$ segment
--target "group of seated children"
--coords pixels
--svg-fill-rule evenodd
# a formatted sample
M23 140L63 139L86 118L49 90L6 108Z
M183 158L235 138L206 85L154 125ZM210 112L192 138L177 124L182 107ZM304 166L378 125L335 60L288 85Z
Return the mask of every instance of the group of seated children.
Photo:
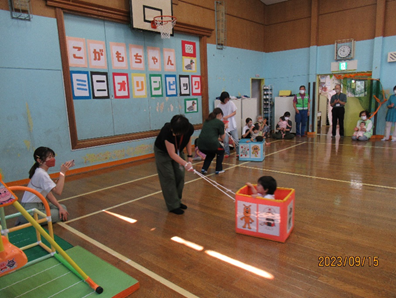
M269 127L267 124L267 118L263 118L260 114L257 118L257 122L253 125L253 122L251 118L247 118L246 120L246 124L243 128L243 131L242 138L249 139L252 141L256 141L261 142L266 138L269 137L270 131Z
M263 118L260 114L257 118L257 121L254 125L251 118L246 118L246 124L243 129L242 138L249 139L252 141L262 142L266 138L270 136L270 129L267 124L268 118ZM197 145L197 138L195 141L195 154L192 160L205 160L205 154L200 151ZM230 138L230 145L235 146L238 144L233 144L233 142ZM268 142L266 145L270 145ZM227 128L227 123L225 125Z

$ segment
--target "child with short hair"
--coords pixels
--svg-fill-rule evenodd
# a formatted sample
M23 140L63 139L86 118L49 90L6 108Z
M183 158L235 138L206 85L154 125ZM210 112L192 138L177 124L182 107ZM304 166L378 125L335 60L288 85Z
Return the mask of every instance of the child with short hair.
M353 136L357 137L361 137L365 135L363 134L367 131L366 130L365 122L361 122L360 125L359 130L354 132L353 135Z
M275 195L274 194L277 188L277 183L275 179L271 176L263 176L258 179L256 189L251 183L247 182L246 184L250 189L254 198L258 196L269 199L275 199Z

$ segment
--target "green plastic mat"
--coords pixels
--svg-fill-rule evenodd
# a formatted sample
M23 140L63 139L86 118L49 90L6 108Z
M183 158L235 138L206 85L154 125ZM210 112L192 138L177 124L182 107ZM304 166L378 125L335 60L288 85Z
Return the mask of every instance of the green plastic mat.
M30 227L23 229L9 233L9 241L14 245L20 248L21 247L37 242L36 232L34 227ZM46 255L49 253L40 246L36 246L25 250L24 251L29 261L31 261ZM54 238L58 245L64 250L74 247L72 245L61 238L55 235L54 234ZM42 236L41 239L43 243L50 247L50 244ZM48 230L47 231L48 234Z
M0 278L0 297L12 298L17 297L39 298L50 297L63 297L67 298L82 297L97 297L101 298L114 297L120 298L128 296L139 288L139 282L125 273L80 247L76 246L67 250L67 253L86 274L97 284L103 288L103 294L98 294L84 282L68 269L54 257L45 260L23 268Z

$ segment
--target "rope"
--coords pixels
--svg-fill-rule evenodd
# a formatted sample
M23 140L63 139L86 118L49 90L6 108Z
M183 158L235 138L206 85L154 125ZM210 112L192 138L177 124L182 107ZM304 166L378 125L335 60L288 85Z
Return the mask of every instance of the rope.
M237 146L239 145L239 140L238 142L234 140L231 134L229 133L231 132L227 132L228 135L234 143L236 147Z
M229 194L227 193L229 192L235 195L235 192L234 192L220 184L206 176L196 170L194 170L195 175L196 174L206 181L219 190L230 198L234 201L235 201L235 198Z

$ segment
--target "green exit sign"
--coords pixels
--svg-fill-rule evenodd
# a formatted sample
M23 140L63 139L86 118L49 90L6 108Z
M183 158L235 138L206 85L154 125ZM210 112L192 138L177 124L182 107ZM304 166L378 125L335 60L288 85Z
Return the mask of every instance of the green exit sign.
M339 65L339 70L347 70L347 62L340 62Z

